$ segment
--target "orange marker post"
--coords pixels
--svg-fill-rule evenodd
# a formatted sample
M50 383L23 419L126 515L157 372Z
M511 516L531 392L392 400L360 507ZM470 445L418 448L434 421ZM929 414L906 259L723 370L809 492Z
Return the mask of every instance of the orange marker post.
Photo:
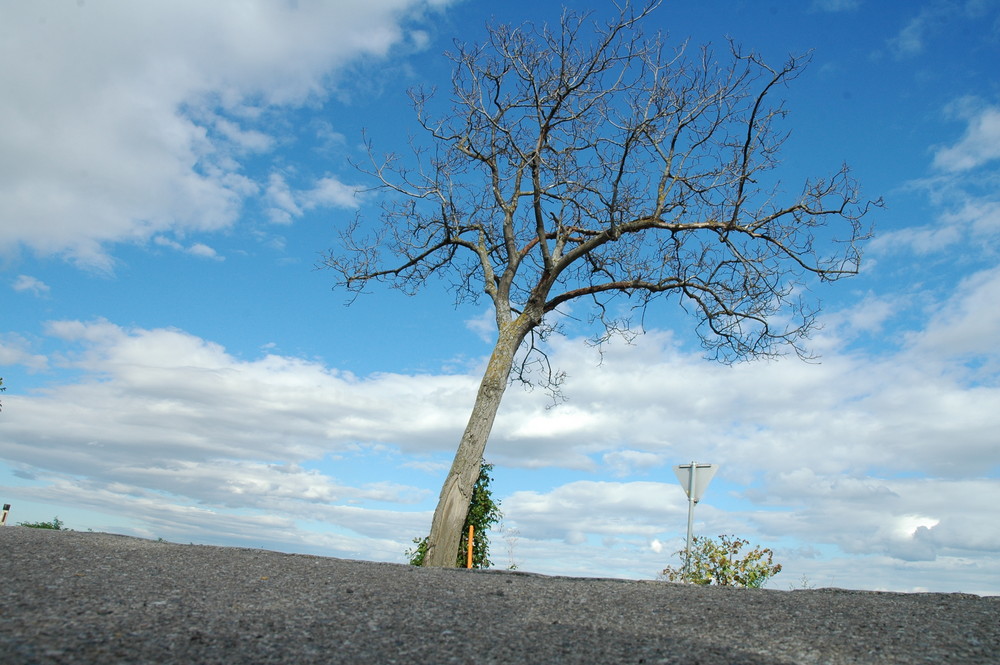
M473 567L473 557L474 535L474 526L470 524L469 528L467 546L467 568L470 569Z
M5 526L9 511L10 511L10 504L3 504L2 516L0 516L0 526Z

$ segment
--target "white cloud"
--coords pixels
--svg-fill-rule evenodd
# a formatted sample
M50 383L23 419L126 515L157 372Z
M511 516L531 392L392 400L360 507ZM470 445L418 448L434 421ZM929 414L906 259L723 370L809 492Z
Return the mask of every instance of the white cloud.
M235 122L218 116L212 124L216 130L221 133L224 137L238 147L249 152L266 152L272 148L275 142L274 138L257 130L247 130L242 128Z
M292 223L293 218L301 216L303 212L296 200L284 177L278 173L271 173L266 193L267 199L271 206L268 211L269 217L272 222L282 224Z
M976 27L962 30L967 40L975 35L981 35L988 39L992 37L990 30L983 27L990 24L990 14L995 13L996 3L992 2L944 0L937 0L922 5L914 17L906 23L895 36L888 40L887 45L894 56L900 60L917 56L928 50L928 42L947 26L962 23L967 27L971 23Z
M561 541L571 545L581 545L594 537L596 541L608 538L640 538L645 546L664 531L667 523L681 524L686 513L686 502L679 488L662 483L648 482L615 483L611 482L576 481L558 487L547 493L527 490L519 491L504 499L502 507L508 520L516 524L521 537L532 540Z
M355 186L346 185L335 178L327 176L318 180L312 190L303 193L308 207L327 206L332 206L344 208L357 208L360 188Z
M811 7L813 11L823 11L832 12L851 11L856 10L860 5L860 0L813 0Z
M833 313L825 317L829 325L837 326L839 334L850 336L860 332L867 333L880 332L892 318L901 305L899 296L890 297L877 295L869 292L857 301L849 310Z
M0 145L0 211L0 248L9 252L23 246L43 255L62 255L82 266L110 272L115 266L106 246L121 241L147 241L152 235L215 231L233 225L245 199L259 187L241 172L241 155L273 149L275 138L265 122L267 108L297 106L326 95L336 70L362 54L381 56L406 39L401 23L428 7L424 0L350 0L334 3L307 0L290 4L250 0L238 3L192 1L126 3L94 1L83 3L0 3ZM345 205L351 193L332 181L321 181L313 193L313 205Z
M480 315L472 317L465 322L465 328L476 334L479 339L486 343L491 343L496 337L496 319L494 310L490 307L482 311Z
M892 253L904 253L908 252L923 255L938 253L953 247L963 239L963 229L960 225L943 223L923 226L915 226L895 231L889 231L878 236L869 244L869 250L873 252Z
M337 452L355 450L358 444L390 443L418 453L457 439L467 415L474 380L461 376L421 377L381 374L363 380L299 359L268 354L254 361L241 361L229 355L222 347L178 330L125 329L106 321L59 321L48 324L47 333L80 349L62 354L62 364L90 375L90 380L50 388L44 395L29 399L6 419L15 453L8 449L7 459L28 459L42 429L53 442L43 457L66 473L75 468L69 460L92 441L103 453L88 464L99 470L112 458L124 464L143 463L154 457L177 461L200 462L216 459L282 460L291 464ZM55 411L74 414L72 418L42 426ZM24 350L13 346L11 353L23 358ZM65 454L67 463L57 462Z
M972 110L959 111L959 115L968 122L964 136L953 146L939 148L934 155L934 166L947 172L958 172L970 170L1000 158L1000 108L993 106L986 106Z
M777 474L768 478L765 489L759 491L756 499L784 504L797 503L798 507L790 511L756 513L754 520L762 532L795 537L818 546L833 544L846 553L865 555L884 555L905 561L932 561L938 558L975 557L979 551L996 551L1000 545L1000 530L989 516L1000 495L1000 481L976 476L984 470L971 462L966 479L849 477L821 476L804 469L788 474ZM851 528L830 527L851 524Z
M18 275L11 287L16 291L21 292L28 291L37 296L42 296L50 293L50 287L42 281L34 277L26 275Z
M32 371L42 371L48 368L49 362L46 355L33 353L31 342L20 335L12 334L0 334L0 366L11 366L18 365L23 366Z
M937 171L934 175L911 182L895 196L910 198L920 195L928 198L936 214L930 223L908 225L904 228L880 233L868 246L875 253L898 254L913 252L921 256L940 254L962 244L966 259L972 255L994 255L995 240L1000 234L1000 204L994 194L998 175L993 162L1000 157L1000 108L986 105L974 98L962 98L949 105L946 115L967 121L963 137L950 146L939 146L934 153L933 164Z
M446 462L437 462L425 460L417 460L403 463L402 467L414 469L428 473L437 474L446 472L449 468L450 464Z
M45 487L18 487L19 509L25 501L36 501L64 507L77 506L93 517L113 512L110 523L93 522L97 530L107 528L117 533L128 533L143 537L189 542L265 547L279 551L302 552L357 558L400 561L401 543L388 535L415 532L425 514L331 506L271 499L267 511L227 510L225 506L210 506L195 504L176 494L159 492L120 483L95 482L48 474ZM312 525L326 522L322 533L303 529L302 524ZM131 526L122 528L123 519Z
M224 257L218 255L214 249L203 243L195 243L186 247L182 244L176 241L161 235L162 236L156 236L151 240L158 246L165 247L193 255L198 257L219 260L224 260Z
M270 175L266 195L267 202L270 206L267 211L270 221L277 224L289 224L301 216L307 211L320 207L356 208L359 204L361 188L357 186L346 185L333 176L328 176L320 179L309 189L293 190L282 174L275 172Z
M224 260L224 257L219 256L214 249L202 243L195 243L187 249L187 252L195 256L196 256L218 260Z
M922 13L908 22L889 42L890 49L896 57L901 59L919 54L924 49L925 31L927 30L928 16Z
M1000 311L994 304L1000 302L1000 266L966 276L957 286L954 293L930 319L924 329L912 335L910 341L924 355L935 357L957 357L975 355L1000 360L1000 352L995 341L1000 338Z
M605 454L602 458L603 464L612 470L613 474L618 477L623 477L646 471L663 465L666 460L663 455L634 450L620 450Z
M347 531L340 555L358 554L362 538L380 540L388 534L398 538L425 529L429 515L412 512L414 505L428 499L433 492L424 487L389 480L383 467L368 481L351 475L344 481L306 465L335 456L378 456L382 444L421 455L458 439L475 383L465 377L412 377L384 373L362 380L300 359L268 355L252 361L239 361L219 346L178 330L126 329L106 321L59 321L48 324L46 333L77 350L60 353L60 365L84 374L80 382L58 385L34 395L6 395L0 457L24 475L48 484L18 497L80 505L65 495L78 492L100 512L141 514L155 496L171 504L209 507L211 514L198 513L207 533L227 534L232 538L252 537L225 516L233 509L284 516L287 542L317 542L289 525L319 521ZM32 362L23 342L12 338L0 346L0 363ZM157 537L174 533L191 514L183 513L165 518ZM392 466L403 466L395 452Z

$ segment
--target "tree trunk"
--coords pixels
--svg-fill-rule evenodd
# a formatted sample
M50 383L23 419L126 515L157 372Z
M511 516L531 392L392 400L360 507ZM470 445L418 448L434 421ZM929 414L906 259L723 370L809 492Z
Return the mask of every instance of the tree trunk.
M506 387L516 351L530 328L523 316L501 330L478 391L476 401L450 470L444 482L431 527L423 566L456 567L462 528L467 516L474 486L479 474L486 444Z

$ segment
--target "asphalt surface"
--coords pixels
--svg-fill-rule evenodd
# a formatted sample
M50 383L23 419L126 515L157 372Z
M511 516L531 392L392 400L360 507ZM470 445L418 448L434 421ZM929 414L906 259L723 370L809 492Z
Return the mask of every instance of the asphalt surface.
M109 534L44 530L8 526L0 528L0 663L7 665L58 663L429 663L679 663L699 665L785 663L1000 663L1000 598L957 594L905 594L828 590L779 591L687 586L648 581L553 577L515 572L419 569L411 566L277 553L263 550L172 544Z

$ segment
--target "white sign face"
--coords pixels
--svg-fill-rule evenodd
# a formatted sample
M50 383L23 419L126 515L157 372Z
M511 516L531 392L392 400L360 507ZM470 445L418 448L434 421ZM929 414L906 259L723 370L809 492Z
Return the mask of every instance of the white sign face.
M699 464L692 462L691 464L679 465L673 467L676 475L687 496L696 503L700 500L719 467L717 464ZM692 489L692 467L694 468L693 481L693 492Z

